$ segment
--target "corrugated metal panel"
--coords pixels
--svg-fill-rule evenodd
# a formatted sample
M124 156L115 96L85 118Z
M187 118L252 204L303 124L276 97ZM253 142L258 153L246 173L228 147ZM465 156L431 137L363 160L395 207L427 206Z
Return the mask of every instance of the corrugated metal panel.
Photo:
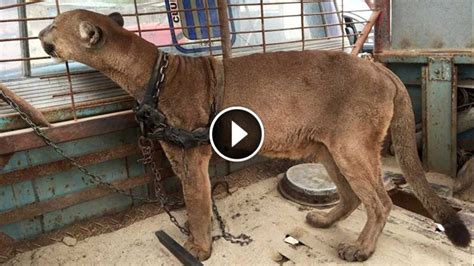
M69 94L69 85L67 77L56 77L54 78L31 78L5 82L5 84L16 93L37 108L48 108L67 105L71 105L71 98ZM85 75L72 76L72 84L74 95L75 104L84 102L111 98L128 95L121 88L109 79L100 73L92 73ZM0 103L0 116L14 113L11 108L4 103Z

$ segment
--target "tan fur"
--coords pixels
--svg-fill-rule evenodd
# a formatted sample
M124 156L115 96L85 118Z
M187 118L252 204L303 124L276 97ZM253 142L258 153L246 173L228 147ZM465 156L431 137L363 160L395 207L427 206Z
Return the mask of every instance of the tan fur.
M392 203L383 186L381 176L380 148L391 122L395 124L394 134L400 161L408 180L414 184L423 203L430 206L435 218L447 213L447 207L432 191L427 184L418 158L414 149L414 127L410 102L406 89L392 73L379 64L368 62L341 52L317 51L279 52L225 59L223 63L225 79L224 93L220 109L236 105L249 108L259 115L265 127L265 140L260 154L277 157L287 157L295 159L310 158L321 161L336 184L341 197L341 203L328 213L312 212L307 216L308 222L317 227L329 227L336 221L346 218L362 201L367 211L367 222L358 239L338 246L338 252L341 258L351 261L367 259L374 251L377 239L381 232L391 209ZM63 13L54 21L55 29L48 28L39 35L43 44L54 44L59 57L78 61L96 68L113 79L138 100L143 98L144 89L159 51L152 44L121 28L106 16L82 10ZM171 54L169 67L166 73L165 88L160 92L159 104L170 124L176 127L190 130L207 125L211 110L211 106L215 99L219 66L213 57L185 57ZM182 149L162 141L162 146L177 175L181 177L192 236L185 246L201 260L208 258L211 252L211 202L208 165L212 149L207 145L185 151L190 173L186 176L183 172ZM85 47L91 41L80 37L79 26L84 21L100 27L103 33L102 39L97 46Z

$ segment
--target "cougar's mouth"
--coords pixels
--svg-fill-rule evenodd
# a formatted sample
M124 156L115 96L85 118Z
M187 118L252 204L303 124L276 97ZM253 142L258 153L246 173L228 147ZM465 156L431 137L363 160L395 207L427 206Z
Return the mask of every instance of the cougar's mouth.
M58 56L56 52L55 47L53 44L45 43L43 43L43 48L46 53L52 57L53 57L57 58Z

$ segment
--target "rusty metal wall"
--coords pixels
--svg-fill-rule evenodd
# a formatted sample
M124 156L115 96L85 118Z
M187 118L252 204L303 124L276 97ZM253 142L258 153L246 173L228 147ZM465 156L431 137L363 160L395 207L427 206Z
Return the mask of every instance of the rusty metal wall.
M473 2L469 0L439 1L378 0L375 5L383 12L377 24L375 58L384 63L396 73L406 85L412 98L417 121L422 122L423 142L423 160L426 170L444 173L454 177L457 170L457 153L468 146L458 146L457 122L458 112L468 108L472 103L458 103L458 96L463 96L468 101L474 87L473 55L472 14ZM473 134L465 133L460 135L464 142L471 143L467 138Z

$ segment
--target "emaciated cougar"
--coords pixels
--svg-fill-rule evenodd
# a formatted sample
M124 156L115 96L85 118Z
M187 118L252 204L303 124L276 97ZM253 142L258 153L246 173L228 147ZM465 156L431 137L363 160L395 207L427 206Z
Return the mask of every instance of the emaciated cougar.
M256 54L223 60L222 64L212 57L189 57L170 54L164 87L159 96L160 110L165 114L170 125L190 131L208 125L212 107L217 98L217 78L224 75L223 95L219 110L235 105L249 108L259 115L265 127L266 136L260 153L267 156L296 159L311 159L323 163L337 187L341 202L328 212L313 211L307 214L307 222L315 227L325 228L348 216L362 203L367 211L367 221L357 241L339 244L337 251L341 258L350 261L363 261L371 256L392 207L392 202L384 188L381 176L381 144L390 126L397 157L405 177L424 206L436 221L444 226L446 234L453 244L464 247L470 244L470 234L456 212L434 193L427 181L415 147L415 123L410 98L404 85L391 71L379 64L366 61L341 52L325 51L295 51ZM107 16L84 10L75 10L60 14L39 36L45 51L52 57L84 63L104 73L139 101L143 100L145 88L151 76L156 59L162 52L151 43L124 29L122 16L117 13ZM191 236L184 246L201 261L211 256L211 196L208 166L212 152L209 144L185 150L189 176L183 176L183 150L169 143L160 142L176 174L181 177Z

